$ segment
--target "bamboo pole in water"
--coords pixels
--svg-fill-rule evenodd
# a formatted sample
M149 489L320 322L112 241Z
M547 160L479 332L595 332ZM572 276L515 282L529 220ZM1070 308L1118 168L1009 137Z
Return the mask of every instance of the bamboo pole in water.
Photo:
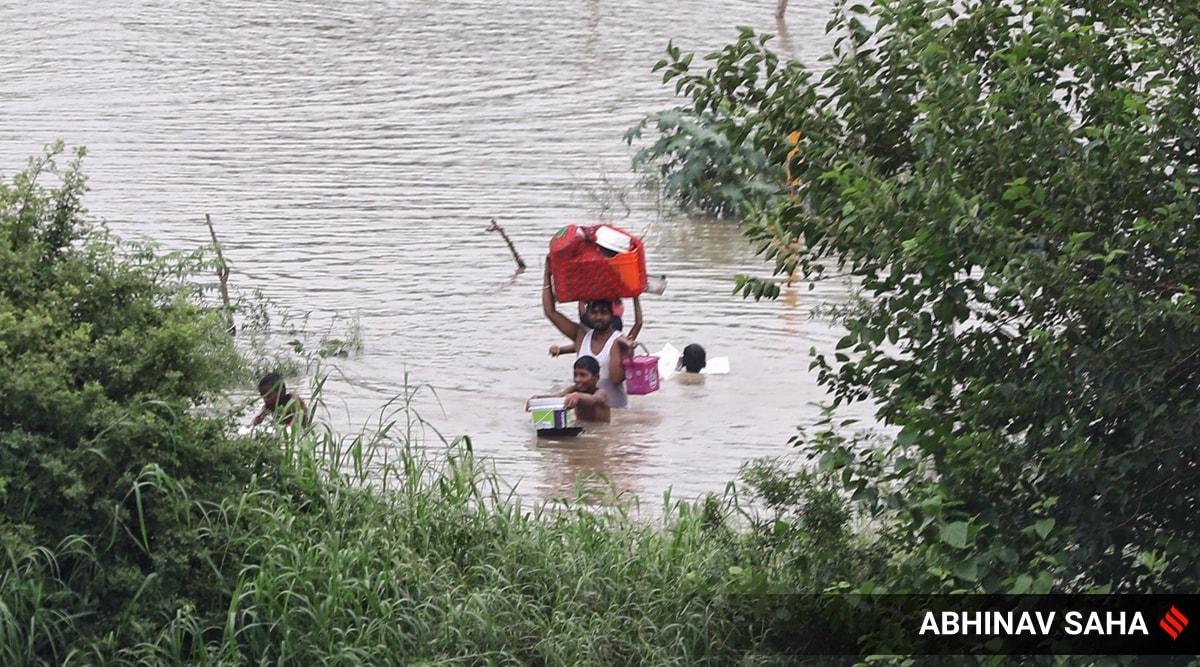
M777 19L782 19L786 11L788 0L777 0L777 5L775 15Z
M210 215L206 213L206 220L217 255L218 265L216 272L220 282L219 287L224 307L225 318L228 332L232 335L237 332L233 321L232 310L227 284L229 273L229 269L222 252Z
M491 226L485 230L491 232L495 231L499 232L508 246L517 264L519 269L523 270L527 267L525 263L518 253L513 243L506 233L504 229L498 225L494 217L491 221Z

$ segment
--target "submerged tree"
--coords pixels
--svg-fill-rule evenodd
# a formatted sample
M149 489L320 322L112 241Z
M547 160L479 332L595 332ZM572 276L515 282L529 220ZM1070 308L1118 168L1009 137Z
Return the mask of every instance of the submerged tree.
M1164 591L1195 587L1200 559L1200 527L1195 520L1200 482L1200 314L1193 289L1200 283L1200 17L1193 3L1086 2L1079 0L882 0L838 9L829 27L838 36L835 55L818 81L809 82L799 64L781 65L748 30L703 73L691 72L691 56L672 51L660 66L690 103L683 111L698 118L715 112L746 118L739 137L758 147L795 182L756 203L744 227L777 271L817 279L835 270L855 276L868 303L843 321L848 331L833 358L818 357L814 364L836 403L868 399L878 402L881 421L902 428L887 451L864 451L832 433L813 443L826 467L844 468L846 485L884 521L883 539L894 541L897 557L876 584L899 590L971 589L992 592L1093 590ZM738 290L757 299L778 294L775 282L741 277ZM774 88L752 75L761 67L801 88ZM798 131L796 152L782 158L779 142Z
M755 37L749 29L741 28L741 40L706 58L721 63L709 76L684 76L694 58L673 45L668 46L668 59L660 60L654 70L665 69L664 81L676 80L676 90L690 95L694 104L647 116L626 133L625 140L631 144L652 127L660 136L650 145L640 149L634 157L634 168L647 170L662 183L662 191L688 213L740 220L746 209L760 207L787 184L786 156L795 146L788 134L798 123L801 112L815 102L808 73L795 65L781 66L778 57L764 47L769 37Z

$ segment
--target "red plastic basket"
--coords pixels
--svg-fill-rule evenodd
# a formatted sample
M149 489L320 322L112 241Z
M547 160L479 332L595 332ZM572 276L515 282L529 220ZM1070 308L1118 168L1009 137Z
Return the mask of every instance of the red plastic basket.
M612 228L631 237L631 250L611 257L595 240L596 226L588 227L569 225L560 230L551 240L549 259L554 295L560 302L640 296L646 290L648 277L646 271L644 247L639 239L618 228Z

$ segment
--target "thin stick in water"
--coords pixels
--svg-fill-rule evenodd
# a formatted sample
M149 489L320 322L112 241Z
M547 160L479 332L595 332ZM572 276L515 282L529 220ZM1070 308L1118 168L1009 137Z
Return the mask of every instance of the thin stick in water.
M229 269L222 252L210 215L206 213L206 220L217 255L218 261L218 266L216 273L220 281L219 287L224 307L227 330L231 336L237 332L233 321L232 310L227 284L229 273Z
M499 232L508 246L520 270L523 270L527 267L525 263L518 253L513 243L506 233L504 229L498 225L494 217L491 221L491 226L485 230L490 232L497 231Z

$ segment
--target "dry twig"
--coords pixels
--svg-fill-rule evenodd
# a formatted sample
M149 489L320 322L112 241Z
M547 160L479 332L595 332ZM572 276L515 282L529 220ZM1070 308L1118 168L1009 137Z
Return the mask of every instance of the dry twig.
M491 226L485 230L491 232L495 231L499 232L508 246L520 270L523 270L527 267L525 263L518 253L513 243L503 228L499 226L494 217L491 221Z
M227 330L232 336L236 331L233 320L232 309L227 285L229 274L229 269L222 252L210 215L206 213L206 220L217 255L218 265L216 272L220 282L219 287L224 307Z

